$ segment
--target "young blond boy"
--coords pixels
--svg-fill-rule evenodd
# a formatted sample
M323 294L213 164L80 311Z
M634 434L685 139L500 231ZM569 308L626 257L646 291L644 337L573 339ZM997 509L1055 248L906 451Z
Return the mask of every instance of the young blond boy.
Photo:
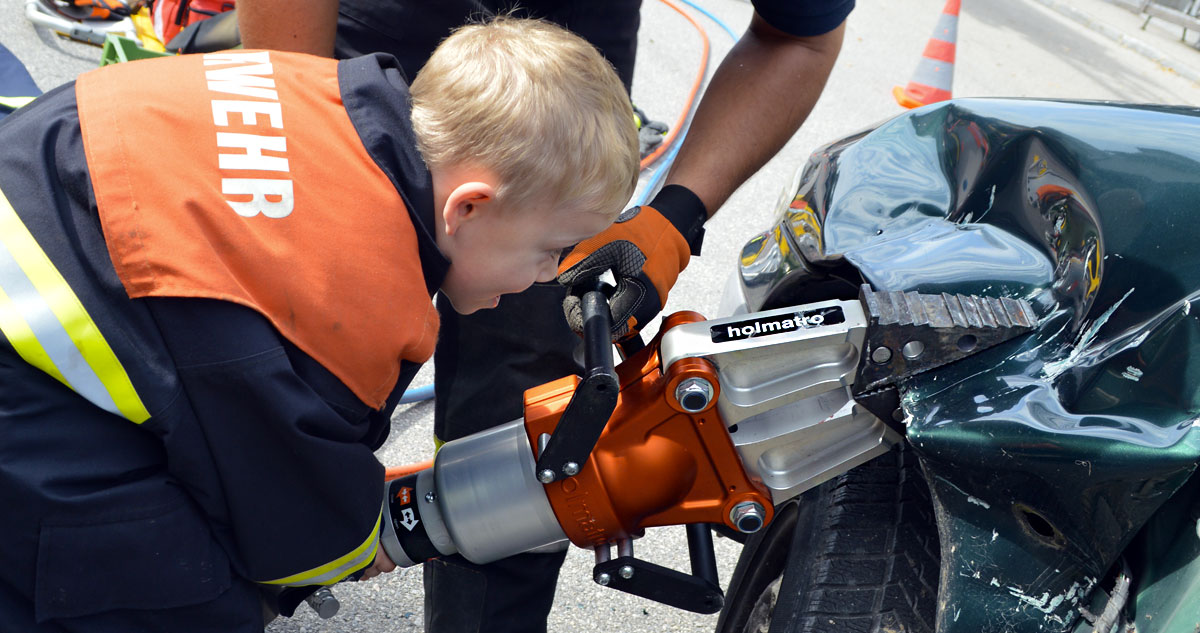
M560 251L607 228L628 198L636 180L638 146L627 96L613 71L591 46L560 28L533 21L505 19L461 29L442 44L409 90L390 56L369 56L343 61L265 51L235 51L124 64L88 73L8 118L0 127L0 506L0 631L262 631L259 584L313 585L392 568L377 552L383 468L371 454L387 436L391 411L416 369L432 352L438 322L429 297L439 289L460 313L495 306L500 296L555 277Z

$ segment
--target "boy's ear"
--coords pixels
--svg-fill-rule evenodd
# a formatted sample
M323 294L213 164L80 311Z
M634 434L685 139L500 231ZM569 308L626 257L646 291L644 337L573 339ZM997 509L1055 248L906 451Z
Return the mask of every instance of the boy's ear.
M455 234L462 225L478 217L479 212L495 202L496 193L492 185L484 182L473 181L460 184L451 191L447 198L442 212L446 234L451 235Z

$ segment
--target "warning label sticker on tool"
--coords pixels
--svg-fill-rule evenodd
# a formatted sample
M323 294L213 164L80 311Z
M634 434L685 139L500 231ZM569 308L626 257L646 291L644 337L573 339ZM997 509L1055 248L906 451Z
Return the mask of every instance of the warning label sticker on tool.
M799 312L777 314L773 316L746 320L710 327L711 339L713 343L723 343L792 332L798 330L845 323L845 317L841 308L837 306Z

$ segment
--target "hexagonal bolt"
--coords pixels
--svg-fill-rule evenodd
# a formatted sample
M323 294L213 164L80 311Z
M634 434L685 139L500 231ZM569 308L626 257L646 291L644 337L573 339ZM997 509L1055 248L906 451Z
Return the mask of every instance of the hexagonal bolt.
M425 499L426 503L432 503L436 501L437 497L433 491L426 492Z
M556 478L555 474L552 470L548 469L544 469L538 473L537 478L541 483L545 484L549 484L553 482Z
M765 512L763 506L756 502L742 502L733 507L729 515L732 523L740 532L749 534L756 532L763 527L765 520Z
M578 463L574 462L568 462L563 465L562 470L563 473L568 476L572 476L577 475L580 471L580 467Z
M713 399L713 386L709 381L698 377L689 377L679 383L675 391L675 397L677 401L684 410L691 413L697 413L707 408Z
M628 580L634 575L634 567L627 565L620 567L618 572L621 578Z
M607 586L611 581L611 576L607 573L600 573L595 579L596 583L602 586Z

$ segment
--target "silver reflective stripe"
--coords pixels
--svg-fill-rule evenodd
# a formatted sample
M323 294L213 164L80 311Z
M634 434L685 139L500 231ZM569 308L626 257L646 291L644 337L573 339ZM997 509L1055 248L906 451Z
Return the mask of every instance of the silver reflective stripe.
M15 309L16 315L25 322L44 351L69 387L94 404L117 415L123 415L100 379L87 362L59 320L17 262L4 241L0 238L0 288L9 299L8 309ZM17 341L9 341L16 347Z
M955 14L942 13L936 25L933 38L952 43L956 41L958 18Z
M150 417L122 364L79 299L17 214L5 196L0 191L0 331L21 358L75 391L97 406L139 424Z
M382 510L365 541L353 550L333 561L312 569L279 579L265 581L266 584L295 586L322 585L332 584L340 580L356 570L364 567L375 558L379 541L379 530L383 516Z
M911 82L947 91L952 90L953 72L954 64L942 61L922 58Z
M369 547L354 558L322 574L307 579L306 584L322 585L335 583L357 569L364 567L375 558L377 549L377 541L374 546Z

